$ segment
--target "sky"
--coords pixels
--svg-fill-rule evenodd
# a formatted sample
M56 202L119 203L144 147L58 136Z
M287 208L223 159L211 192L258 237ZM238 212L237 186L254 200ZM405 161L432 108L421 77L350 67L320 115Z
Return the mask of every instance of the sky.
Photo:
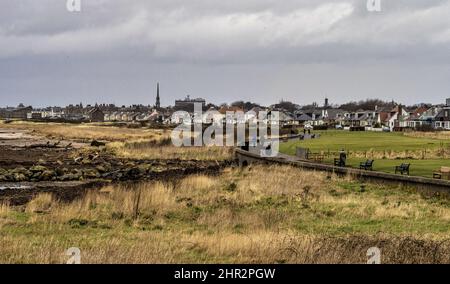
M371 98L394 100L405 104L426 103L442 103L450 94L450 0L381 0L381 12L370 12L367 8L367 0L102 0L81 0L81 12L68 12L66 0L0 0L0 106L14 106L20 103L36 106L106 103L122 104L155 104L156 82L160 83L161 105L166 106L188 95L194 98L201 97L215 104L243 100L268 105L285 99L299 104L322 103L327 96L332 104Z

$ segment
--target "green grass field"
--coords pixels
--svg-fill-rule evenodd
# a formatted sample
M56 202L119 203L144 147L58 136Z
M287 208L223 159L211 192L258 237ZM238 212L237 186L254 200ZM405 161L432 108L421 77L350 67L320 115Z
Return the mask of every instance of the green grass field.
M375 160L373 167L375 171L390 173L395 173L395 167L403 163L410 163L410 175L415 176L420 176L427 177L431 178L433 175L433 171L438 169L442 166L450 166L450 160L445 159L435 160L436 159L428 160ZM354 159L348 159L347 164L352 167L358 168L361 162L363 162L367 159L356 158ZM326 162L332 162L332 159Z
M429 150L438 148L444 145L450 145L450 141L446 141L434 139L418 138L409 137L405 136L401 133L377 132L360 132L338 131L318 131L312 133L318 133L321 135L320 139L316 139L301 141L290 141L281 145L281 152L288 154L295 155L296 147L302 147L309 148L312 152L321 151L338 151L344 148L347 151L380 151L389 150L393 151L418 150L428 149Z
M337 152L343 149L349 154L348 159L348 165L354 167L359 167L359 163L369 158L374 159L374 170L384 172L393 173L396 166L402 163L411 163L410 174L416 176L432 177L433 171L443 166L450 166L450 160L448 155L450 148L450 141L427 138L420 138L404 136L402 133L372 132L325 131L320 131L321 137L318 139L307 140L303 141L297 140L281 143L280 147L280 151L285 154L294 155L297 147L309 148L313 153L321 153L325 155L325 162L332 163L334 158L337 157Z

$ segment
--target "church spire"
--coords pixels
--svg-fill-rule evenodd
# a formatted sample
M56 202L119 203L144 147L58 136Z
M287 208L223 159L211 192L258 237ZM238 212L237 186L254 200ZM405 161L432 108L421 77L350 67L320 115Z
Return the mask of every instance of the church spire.
M160 102L159 87L159 83L157 83L157 91L156 102L155 107L159 109L160 107Z

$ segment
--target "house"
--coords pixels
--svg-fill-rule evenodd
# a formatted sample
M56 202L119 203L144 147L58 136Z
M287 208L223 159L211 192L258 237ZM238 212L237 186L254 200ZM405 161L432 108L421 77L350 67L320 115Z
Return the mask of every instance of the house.
M179 124L183 123L188 124L192 123L192 117L186 112L175 112L170 116L170 120L169 123L172 124Z
M46 108L34 109L30 112L27 115L28 119L56 119L64 117L65 113L63 109L60 107L48 107Z
M434 122L437 115L441 110L443 108L437 107L431 107L420 116L419 119L421 121L421 125L429 125L432 127L434 127Z
M292 114L288 112L279 112L279 119L281 124L285 126L286 125L297 125L299 124L298 120L295 119L293 114Z
M306 109L304 110L299 110L293 113L295 117L296 121L300 124L309 125L322 125L325 123L324 119L325 119L323 111L322 111L318 109Z
M449 106L441 109L435 117L434 126L434 128L439 129L450 130L450 106Z
M164 116L162 112L158 111L155 109L152 113L148 114L145 118L145 120L149 121L162 122L164 120Z
M368 125L367 121L364 119L368 117L367 116L364 110L360 109L355 112L345 112L341 120L341 125L348 127L363 127Z
M389 127L390 131L393 131L401 127L402 123L408 116L409 115L405 108L400 105L398 105L393 109L391 110L387 126Z
M378 118L379 114L375 111L363 111L359 113L360 126L368 127L372 127L376 125L377 124L379 119Z
M413 128L414 129L422 126L426 124L421 118L421 117L429 108L426 106L421 106L409 112L409 114L400 124L401 127Z
M33 111L27 114L27 119L35 120L39 120L43 118L43 113L39 111Z
M105 114L101 111L99 107L94 107L88 111L86 115L88 120L91 122L104 122L105 120Z
M345 115L346 112L344 110L338 109L324 109L322 113L322 115L324 118L324 120L325 124L330 125L342 125Z

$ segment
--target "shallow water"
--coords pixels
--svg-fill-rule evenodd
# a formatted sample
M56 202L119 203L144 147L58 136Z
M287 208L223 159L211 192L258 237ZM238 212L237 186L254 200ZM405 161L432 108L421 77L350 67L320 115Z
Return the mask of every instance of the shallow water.
M28 189L32 187L30 186L15 184L7 184L5 185L0 185L0 190L11 189Z

